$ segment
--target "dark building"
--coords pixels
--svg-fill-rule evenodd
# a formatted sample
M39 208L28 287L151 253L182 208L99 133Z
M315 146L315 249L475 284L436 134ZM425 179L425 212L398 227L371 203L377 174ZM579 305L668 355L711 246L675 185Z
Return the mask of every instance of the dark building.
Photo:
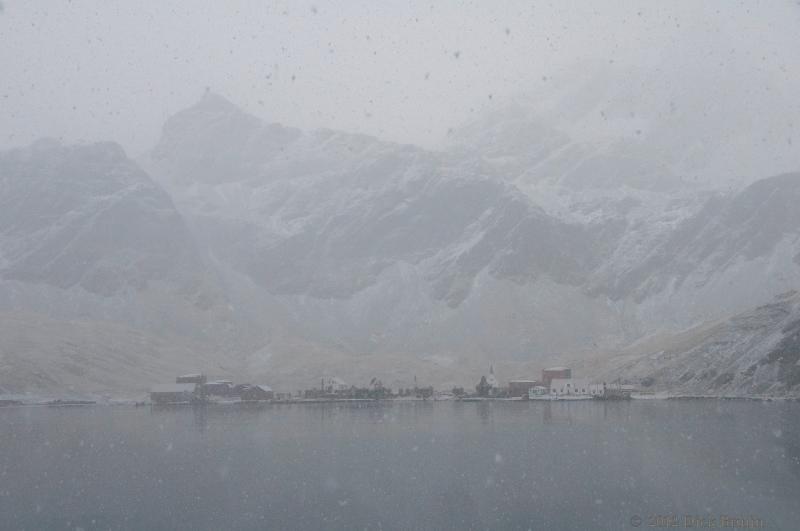
M553 368L543 369L542 372L542 385L549 389L552 379L571 379L572 377L571 369L566 367L551 367Z
M540 384L534 380L522 379L517 379L509 381L509 396L514 397L527 397L530 389Z
M197 398L196 390L197 386L193 383L177 383L173 384L166 384L156 385L151 391L150 395L152 404L166 404L187 403L191 402Z
M203 388L205 393L210 396L220 396L224 397L233 395L234 386L232 382L227 380L217 380L219 381L214 381L203 384Z
M244 385L240 392L241 400L246 401L272 400L274 397L274 392L268 385Z

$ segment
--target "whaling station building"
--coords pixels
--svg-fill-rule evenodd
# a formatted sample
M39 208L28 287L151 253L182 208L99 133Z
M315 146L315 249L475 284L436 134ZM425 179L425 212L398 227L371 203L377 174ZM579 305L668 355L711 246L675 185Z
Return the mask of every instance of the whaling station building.
M629 398L633 391L633 387L619 384L609 384L605 382L595 382L587 378L573 378L572 371L569 367L558 366L541 370L541 379L537 381L530 379L516 379L509 381L508 396L513 397L527 397L531 398L552 395L556 397L563 396L588 396L607 399L624 398Z
M508 390L509 397L528 397L532 390L535 389L536 394L546 394L550 392L551 386L551 382L555 379L569 379L573 376L571 369L566 367L551 367L553 368L542 369L541 380L525 379L522 378L509 381Z
M150 394L152 403L157 404L166 404L189 403L196 399L196 391L197 385L193 383L175 383L173 384L160 384L153 387Z
M182 404L204 402L209 401L209 397L237 397L243 401L262 401L274 399L275 395L272 389L267 385L240 384L235 386L230 380L219 380L207 382L205 375L197 373L178 376L175 383L157 385L152 388L150 394L151 402L156 405L171 404Z

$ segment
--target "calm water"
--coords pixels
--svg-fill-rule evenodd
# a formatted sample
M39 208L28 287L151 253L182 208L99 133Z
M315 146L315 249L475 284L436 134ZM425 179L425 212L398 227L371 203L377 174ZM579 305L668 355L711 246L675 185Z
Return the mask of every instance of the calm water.
M637 514L647 529L650 515L718 518L720 514L761 518L768 529L800 529L800 404L730 401L633 401L625 403L576 402L572 403L408 403L353 405L326 404L165 409L121 407L59 408L7 408L0 410L0 526L4 529L518 529L632 529Z

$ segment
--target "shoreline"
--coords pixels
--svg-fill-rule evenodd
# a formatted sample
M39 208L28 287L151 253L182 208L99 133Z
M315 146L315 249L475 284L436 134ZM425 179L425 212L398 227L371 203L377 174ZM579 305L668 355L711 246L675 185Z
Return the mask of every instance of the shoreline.
M336 404L357 403L422 403L445 402L469 402L473 403L486 402L539 402L540 400L529 400L517 397L509 398L473 397L440 399L404 398L384 398L378 399L356 398L308 399L286 400L259 400L213 401L198 403L183 402L163 404L155 404L147 400L123 399L51 399L35 398L27 401L15 394L15 398L0 398L0 410L7 408L30 407L71 407L112 406L157 407L210 406L294 405L336 403ZM721 395L663 394L632 396L630 400L708 400L778 402L800 402L800 396ZM541 400L543 402L573 402L573 400L557 400L549 401ZM608 402L601 400L590 400L594 402ZM628 400L613 400L616 402Z

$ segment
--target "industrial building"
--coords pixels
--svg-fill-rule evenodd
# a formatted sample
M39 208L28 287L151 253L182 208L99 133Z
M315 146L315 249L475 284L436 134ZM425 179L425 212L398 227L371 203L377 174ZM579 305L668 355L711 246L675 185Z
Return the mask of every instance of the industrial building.
M247 385L240 391L240 397L242 401L253 401L272 400L274 397L274 391L267 385Z
M553 367L542 370L542 376L541 380L543 386L549 389L551 385L552 380L557 378L560 379L568 379L572 378L572 372L570 368L564 367L558 366L560 367Z
M555 378L551 380L550 387L551 394L558 395L590 395L592 389L590 380L583 378L579 379L567 378Z
M150 393L151 402L154 404L168 404L189 403L197 399L197 385L194 383L176 383L174 384L162 384L154 386Z
M322 385L323 392L329 394L336 394L345 392L349 390L349 386L339 377L334 376L332 377L327 377L323 378Z
M521 397L528 396L530 389L540 384L536 381L527 379L516 379L509 381L508 389L508 393L510 397Z
M203 388L206 394L210 396L219 396L226 397L232 395L234 387L232 381L228 380L217 380L203 384Z

